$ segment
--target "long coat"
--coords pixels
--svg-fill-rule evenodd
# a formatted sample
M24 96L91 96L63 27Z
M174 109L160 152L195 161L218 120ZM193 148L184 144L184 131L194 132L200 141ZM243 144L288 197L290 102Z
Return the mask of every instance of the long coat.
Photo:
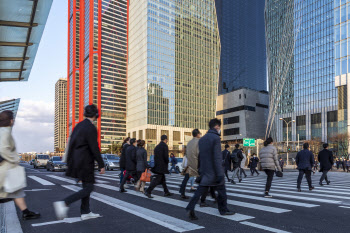
M10 169L14 168L19 165L19 161L20 159L18 153L17 154L15 143L11 133L12 133L12 127L0 127L0 153L3 159L5 159L4 161L0 163L0 198L5 198L9 195L3 191L3 185L5 180L6 172Z
M147 167L148 167L147 158L147 151L142 147L138 147L136 151L136 159L137 163L136 166L136 170L139 172L144 172Z
M250 159L250 168L256 168L258 164L259 160L259 158L258 157L254 157Z
M333 161L333 156L332 152L326 149L324 149L320 151L318 155L318 160L320 163L320 172L327 171L331 170L334 162Z
M126 154L125 158L126 164L125 169L128 171L136 171L136 162L137 164L136 156L136 152L137 148L133 145L130 145L126 150Z
M231 169L231 163L230 152L226 149L222 151L222 158L224 170L226 170L230 171Z
M94 164L96 160L100 169L104 167L104 163L101 156L100 151L97 140L97 130L96 128L89 119L86 119L81 122L77 124L73 131L69 141L67 157L67 167L66 175L70 177L76 178L84 182L91 183L95 183L94 168Z
M188 169L187 169L186 173L188 173L190 177L195 177L199 176L198 169L199 150L198 144L199 140L200 139L195 137L189 141L186 148L186 156Z
M200 186L215 186L224 185L224 170L222 164L222 160L221 145L220 136L215 129L210 129L199 141L199 172L201 177Z
M304 170L304 169L308 170L312 170L313 165L315 164L314 157L313 153L309 150L307 149L305 149L297 153L296 159L296 163L298 167L299 170Z
M155 148L154 151L154 166L151 171L156 174L169 174L168 166L169 160L168 145L165 143L161 141Z
M125 170L126 166L126 150L130 145L127 143L125 143L122 148L120 159L120 169Z
M280 172L281 170L281 166L280 168L279 162L277 156L278 156L276 147L275 147L271 144L269 144L261 149L259 153L260 155L261 168L264 170L266 169L269 170L274 170L277 168Z

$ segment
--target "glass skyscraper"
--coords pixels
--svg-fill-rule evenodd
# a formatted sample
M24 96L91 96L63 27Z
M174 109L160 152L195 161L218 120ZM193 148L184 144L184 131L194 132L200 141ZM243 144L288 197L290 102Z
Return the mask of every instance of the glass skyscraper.
M244 87L259 91L263 90L267 91L266 64L266 47L265 40L264 13L265 0L215 0L217 13L221 44L220 74L218 91L220 95Z
M126 83L127 61L127 50L128 37L127 33L128 13L129 0L69 0L69 18L68 79L68 133L70 133L77 123L83 119L84 106L91 104L95 104L101 111L100 117L97 122L98 139L103 150L113 143L121 143L126 134L126 95L127 90Z
M299 135L300 140L318 139L325 142L338 131L338 95L334 83L334 78L337 67L334 57L337 52L337 46L334 54L334 46L336 37L334 33L337 27L334 18L334 10L341 0L312 0L308 1L300 0L267 0L265 11L267 39L269 82L269 93L275 97L271 101L278 105L274 122L275 135L278 141L285 141L287 133L286 122L278 120L282 118L288 122L293 120L297 122L289 124L289 140L296 141ZM293 48L290 62L286 63L286 55L283 50L285 40L285 31L292 36L293 40L288 41L289 45ZM283 84L282 75L286 76L280 99L272 94L278 91ZM285 59L284 63L278 65L278 59Z
M193 129L198 128L205 132L209 120L215 117L215 110L220 60L220 42L214 1L209 0L197 1L185 0L181 1L175 0L130 0L129 43L128 83L127 124L127 131L129 136L144 139L148 142L148 149L152 150L155 144L159 142L160 136L164 134L168 135L170 149L177 150L185 141L185 136L190 136Z

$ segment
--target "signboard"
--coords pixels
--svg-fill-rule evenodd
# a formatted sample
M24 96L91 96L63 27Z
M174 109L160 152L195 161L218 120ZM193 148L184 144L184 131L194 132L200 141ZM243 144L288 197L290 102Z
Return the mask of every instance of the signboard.
M255 139L251 138L244 138L243 141L243 146L246 147L255 147Z

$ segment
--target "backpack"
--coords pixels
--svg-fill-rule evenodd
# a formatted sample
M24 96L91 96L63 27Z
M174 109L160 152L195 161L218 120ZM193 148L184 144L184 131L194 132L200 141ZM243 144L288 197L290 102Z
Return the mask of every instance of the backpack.
M231 161L236 164L239 163L238 152L239 151L234 150L231 155Z

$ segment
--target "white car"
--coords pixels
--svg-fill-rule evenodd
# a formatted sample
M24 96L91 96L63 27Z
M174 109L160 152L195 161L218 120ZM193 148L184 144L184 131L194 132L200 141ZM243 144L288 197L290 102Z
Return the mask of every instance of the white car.
M177 164L175 165L175 169L180 173L182 172L183 168L182 166L183 158L176 158L177 160ZM169 162L168 166L168 170L170 171L171 167L171 162ZM169 161L172 159L170 157Z
M33 164L34 168L36 169L40 167L44 167L46 168L47 163L50 158L49 155L41 154L38 155L37 154L33 162Z

